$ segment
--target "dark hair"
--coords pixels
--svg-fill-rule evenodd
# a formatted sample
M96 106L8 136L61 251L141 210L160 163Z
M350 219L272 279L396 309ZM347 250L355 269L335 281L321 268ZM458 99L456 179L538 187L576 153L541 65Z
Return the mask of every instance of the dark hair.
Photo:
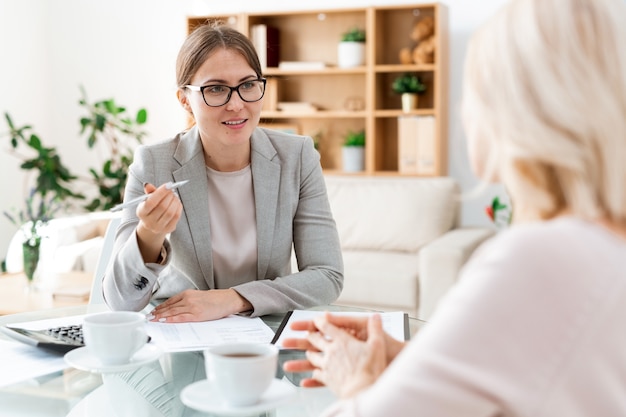
M198 27L191 33L187 37L180 49L176 63L176 81L179 88L189 84L199 68L213 52L220 48L229 49L237 51L243 56L259 78L263 76L258 56L252 42L244 35L240 32L230 27L218 24L207 24Z

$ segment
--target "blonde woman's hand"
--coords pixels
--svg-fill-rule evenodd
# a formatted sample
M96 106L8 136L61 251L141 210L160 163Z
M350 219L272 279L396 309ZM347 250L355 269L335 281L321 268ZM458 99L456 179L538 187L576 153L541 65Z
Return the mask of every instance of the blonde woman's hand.
M310 331L305 342L301 339L292 339L289 345L295 344L302 348L306 346L306 360L298 361L289 361L285 363L284 370L294 372L313 371L312 377L302 381L303 386L313 386L326 385L341 398L349 397L372 384L388 365L386 348L387 336L383 330L380 315L376 314L367 319L348 320L349 324L348 331L338 326L332 321L338 318L327 313L312 321L316 331ZM310 322L301 322L300 326L310 326Z
M365 342L368 338L368 317L360 317L337 315L326 313L324 317L328 322L344 331L356 339ZM404 347L405 343L398 341L386 333L384 333L385 346L384 350L385 354L385 368L391 362ZM283 368L285 372L312 372L315 368L308 359L296 360L285 361ZM298 350L317 351L316 347L311 343L307 337L301 338L288 338L283 341L283 347ZM313 320L293 322L290 326L292 330L314 332L318 330ZM324 385L321 381L311 378L306 378L301 381L301 386L306 387L316 387Z

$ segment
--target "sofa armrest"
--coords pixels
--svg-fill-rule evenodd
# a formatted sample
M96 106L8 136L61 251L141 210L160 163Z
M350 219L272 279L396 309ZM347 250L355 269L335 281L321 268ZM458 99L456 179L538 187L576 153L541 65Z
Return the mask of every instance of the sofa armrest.
M460 270L477 247L495 234L495 229L472 227L453 229L423 247L419 253L419 280L420 284L418 318L426 321L434 311L439 300L457 280Z

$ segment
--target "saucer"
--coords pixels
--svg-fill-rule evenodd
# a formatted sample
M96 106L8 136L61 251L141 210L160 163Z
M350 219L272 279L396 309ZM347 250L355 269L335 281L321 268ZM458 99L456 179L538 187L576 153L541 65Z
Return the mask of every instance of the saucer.
M104 365L96 358L90 354L86 347L74 349L65 354L64 358L66 363L72 367L81 370L96 373L114 373L125 372L131 370L159 359L163 352L161 348L154 344L147 344L132 356L128 363L116 365Z
M264 412L275 408L292 400L297 392L296 387L287 381L279 379L274 379L268 389L261 397L257 403L249 406L234 407L224 403L219 394L212 388L209 380L205 379L194 383L184 388L181 393L181 401L187 406L196 410L209 413L214 413L229 416L236 416L247 415Z

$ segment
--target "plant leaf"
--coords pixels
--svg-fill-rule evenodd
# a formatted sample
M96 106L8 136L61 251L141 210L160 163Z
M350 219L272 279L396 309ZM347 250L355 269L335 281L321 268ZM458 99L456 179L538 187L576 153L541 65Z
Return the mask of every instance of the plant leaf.
M94 128L99 131L103 131L106 125L106 118L103 116L99 114L97 114L96 113L95 118Z
M34 134L31 134L28 144L31 147L36 150L40 150L42 148L41 143L41 142L38 136Z
M140 109L137 113L136 118L136 122L139 124L145 124L147 120L147 111L144 109Z

